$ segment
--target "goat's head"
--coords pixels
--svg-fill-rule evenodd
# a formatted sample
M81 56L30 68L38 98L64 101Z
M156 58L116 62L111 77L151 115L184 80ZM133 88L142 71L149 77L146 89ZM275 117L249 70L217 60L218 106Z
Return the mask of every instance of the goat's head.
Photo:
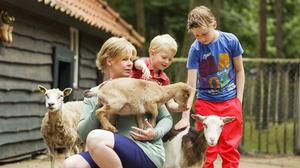
M180 82L175 85L177 85L176 92L174 98L174 99L181 109L189 109L188 105L187 105L189 100L192 99L193 99L194 95L195 89L194 89L187 84L182 82Z
M194 115L192 113L191 117L198 121L200 121L203 123L204 133L205 138L209 146L214 146L217 144L221 133L224 125L225 124L234 120L236 119L233 117L222 117L214 115L205 116L199 115L198 114Z
M49 89L49 90L43 86L42 85L38 85L38 87L41 93L43 93L45 97L45 102L46 108L50 111L48 112L53 112L59 110L61 107L62 106L64 97L65 97L71 94L72 90L72 88L66 88L62 91L58 89Z

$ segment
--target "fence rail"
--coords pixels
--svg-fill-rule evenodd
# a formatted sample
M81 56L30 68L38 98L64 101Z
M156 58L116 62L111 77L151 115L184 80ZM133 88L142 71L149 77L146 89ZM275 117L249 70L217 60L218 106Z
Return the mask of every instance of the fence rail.
M300 82L300 59L275 59L243 58L246 80L244 93L243 110L243 116L244 120L243 125L243 136L241 144L241 148L245 151L249 153L287 154L300 154L300 130L299 126L300 120L300 107L299 98L300 92L299 88ZM186 58L177 58L167 71L167 73L172 82L186 81Z

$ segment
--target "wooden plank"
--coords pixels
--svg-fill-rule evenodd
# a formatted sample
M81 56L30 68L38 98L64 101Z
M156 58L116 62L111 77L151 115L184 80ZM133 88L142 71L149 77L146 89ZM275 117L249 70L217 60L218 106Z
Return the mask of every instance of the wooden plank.
M82 79L79 81L79 86L82 88L91 88L97 86L96 81L96 80Z
M91 59L95 60L97 56L97 53L94 53L90 51L85 48L82 48L81 46L80 51L80 56L83 58L87 59Z
M80 67L80 71L79 74L81 79L92 79L96 80L97 78L96 69L85 67L81 66L83 67Z
M0 134L0 146L2 146L6 144L17 143L25 141L27 141L42 140L42 137L40 129L36 129L34 130L29 131L25 131L14 133L6 133Z
M87 59L81 58L80 61L80 66L90 67L91 68L98 69L96 66L95 60L93 59Z
M51 66L45 65L38 65L40 66L34 65L14 64L9 64L0 62L0 76L17 78L20 79L25 79L34 81L47 82L51 82L53 81L52 74L52 70Z
M0 156L0 160L13 157L17 157L21 155L25 155L31 153L38 152L45 149L46 147L45 143L41 140L36 140L38 141L28 141L14 144L10 144L2 146L0 146L0 151L1 155Z
M2 53L1 51L0 54L0 62L16 63L29 64L50 65L53 64L52 57L52 55L50 54L44 54L27 51L22 51L11 48L4 48Z
M0 133L13 132L26 131L30 130L39 129L41 125L42 117L21 117L19 118L0 118Z
M27 102L43 102L44 100L44 99L43 95L38 92L33 92L15 91L0 91L0 103L10 103Z
M32 116L41 117L45 114L47 110L44 103L38 103L40 104L34 103L16 103L18 104L4 103L6 104L1 104L0 117L4 118L15 117L19 117Z
M69 27L64 25L55 23L52 21L46 20L46 19L34 16L35 17L31 17L27 15L28 16L22 16L20 19L18 16L18 20L14 23L14 32L20 34L24 34L24 33L28 36L35 38L36 38L47 41L56 42L62 43L66 45L69 45L70 41L69 34Z
M73 100L83 100L84 99L84 95L83 97L85 89L77 89L72 92L73 96Z
M41 53L46 54L51 54L53 45L49 42L36 39L31 38L20 34L15 34L17 33L13 34L13 43L3 43L4 46L8 48L14 48L16 49L29 51Z
M37 91L38 89L38 84L40 84L46 87L46 88L50 88L51 87L51 83L38 82L32 81L21 80L13 78L4 77L0 76L0 90L8 90L6 91L13 90L22 90L33 91Z

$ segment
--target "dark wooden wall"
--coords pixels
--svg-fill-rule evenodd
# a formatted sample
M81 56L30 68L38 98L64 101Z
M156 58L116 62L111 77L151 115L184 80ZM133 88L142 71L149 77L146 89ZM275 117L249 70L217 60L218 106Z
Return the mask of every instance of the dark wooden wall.
M63 46L69 48L70 44L69 25L63 25L55 21L44 18L29 11L25 11L6 4L0 1L0 10L4 9L16 17L13 34L13 43L9 44L0 42L0 163L6 161L24 157L40 151L44 151L46 147L41 137L40 130L41 121L46 111L44 104L44 99L38 90L37 85L41 84L50 89L53 84L53 46ZM80 37L80 55L79 78L79 88L75 89L73 99L82 99L82 91L91 87L97 86L97 71L95 65L95 61L96 55L100 47L101 40L87 34L81 32Z

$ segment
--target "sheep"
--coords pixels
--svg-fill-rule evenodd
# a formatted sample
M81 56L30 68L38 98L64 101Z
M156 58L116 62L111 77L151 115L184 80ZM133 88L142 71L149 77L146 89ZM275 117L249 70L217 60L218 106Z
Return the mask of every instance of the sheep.
M196 115L192 115L193 119L203 122L204 129L200 130L197 130L193 128L187 128L181 132L172 139L163 143L166 151L166 160L164 168L181 168L196 167L200 167L203 163L205 156L205 152L207 145L214 146L218 143L218 140L223 128L224 124L232 121L236 118L232 117L221 117L213 115L206 116Z
M47 110L41 124L41 130L42 136L48 148L48 153L50 157L51 164L51 168L54 168L55 158L55 148L65 148L65 158L69 157L72 149L75 153L79 153L79 145L80 141L76 131L76 128L78 124L81 112L83 108L83 101L76 101L64 103L63 101L64 97L68 96L72 92L72 88L66 88L62 91L58 89L46 89L44 86L38 85L39 90L45 97L45 103Z
M194 90L193 88L186 84L181 82L175 84L171 84L166 86L161 86L154 82L139 79L127 78L119 78L113 80L107 81L99 85L97 93L90 93L93 91L89 91L85 93L85 97L88 97L98 95L98 103L103 106L96 110L97 117L102 125L103 129L108 130L113 132L117 132L117 130L109 121L109 117L116 114L121 115L136 115L137 126L140 128L144 128L144 114L147 112L151 114L149 121L152 126L155 126L155 124L158 112L158 107L165 103L173 97L181 109L188 109L187 104L188 100L192 97Z

